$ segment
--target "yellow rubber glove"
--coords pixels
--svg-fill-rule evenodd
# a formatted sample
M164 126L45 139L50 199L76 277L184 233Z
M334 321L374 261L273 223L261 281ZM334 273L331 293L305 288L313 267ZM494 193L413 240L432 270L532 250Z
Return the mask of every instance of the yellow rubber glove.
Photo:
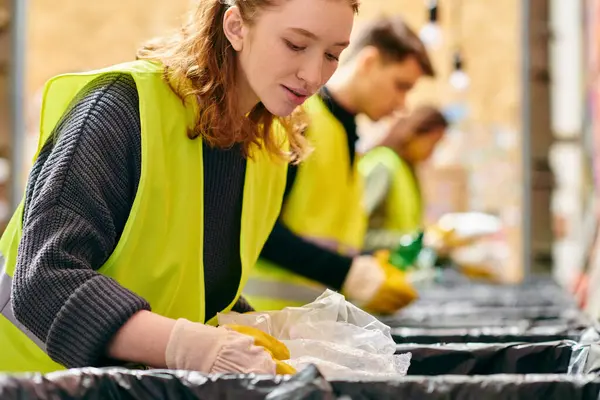
M383 265L388 263L388 261L390 257L391 252L388 250L379 250L375 252L374 251L373 255L378 262Z
M387 314L392 313L409 304L419 296L409 281L407 275L389 264L385 252L379 252L374 257L368 256L355 257L341 291L352 301L369 312L380 314Z
M438 255L447 256L454 250L463 247L468 246L475 242L476 238L460 238L454 229L444 229L436 225L434 225L427 228L425 236L425 242L427 246L435 249Z
M384 271L385 275L385 280L373 298L364 307L367 311L380 314L391 314L408 305L418 298L418 294L414 287L408 282L406 274L387 263L382 263L381 267Z
M230 324L232 325L225 325L225 328L232 330L245 335L253 337L256 345L262 347L269 352L276 363L276 370L277 374L294 374L297 372L294 368L283 361L290 359L290 353L288 348L281 342L272 336L258 329L248 326L236 325Z
M293 375L297 373L297 370L293 367L282 360L279 360L274 357L273 358L274 362L275 360L276 366L276 373L279 375ZM266 349L266 350L270 352L270 351Z
M472 279L478 279L493 282L499 282L499 277L491 270L487 266L483 265L467 264L463 264L458 266L458 270L463 274L468 277Z

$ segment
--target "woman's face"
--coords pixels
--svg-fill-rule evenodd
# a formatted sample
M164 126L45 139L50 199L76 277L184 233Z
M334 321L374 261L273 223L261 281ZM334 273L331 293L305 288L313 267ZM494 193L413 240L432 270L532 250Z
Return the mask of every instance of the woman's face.
M347 47L354 20L354 11L348 0L280 0L275 7L261 10L252 24L242 29L242 46L238 53L239 66L246 84L254 97L254 101L261 101L272 114L279 116L286 116L322 87L336 70L341 52Z

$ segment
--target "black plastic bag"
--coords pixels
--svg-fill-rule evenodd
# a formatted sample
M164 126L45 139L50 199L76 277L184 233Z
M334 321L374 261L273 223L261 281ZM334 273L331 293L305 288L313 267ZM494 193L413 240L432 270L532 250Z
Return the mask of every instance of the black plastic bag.
M592 321L579 310L571 295L551 281L542 280L537 283L513 286L471 284L452 287L434 286L420 289L420 299L416 302L394 315L380 317L381 321L392 327L440 328L461 328L514 326L526 324L533 326L562 324L574 328L592 325Z
M583 376L555 375L494 375L492 376L475 376L406 377L399 381L363 383L349 382L332 382L333 389L340 399L365 400L375 399L380 400L404 399L417 400L535 400L539 399L548 400L598 400L600 391L600 378L591 375Z
M562 325L566 325L575 329L589 326L581 323L584 321L568 319L514 319L498 315L474 315L455 317L455 316L415 319L410 318L391 320L382 320L383 323L393 328L409 327L414 328L439 329L456 329L463 328L468 329L486 327L492 327L497 328L509 326L518 326L529 329L536 327L540 327Z
M472 316L473 318L488 317L492 316L518 320L523 319L531 320L546 319L577 319L581 314L579 310L573 309L566 309L562 306L548 306L542 307L538 306L530 307L494 307L474 305L468 306L464 304L457 305L445 303L426 306L415 306L407 309L399 315L401 318L424 319L431 319L439 317L457 317Z
M552 326L563 325L572 329L583 328L592 325L592 321L578 309L561 307L562 306L513 308L501 307L481 307L474 305L447 303L442 302L438 304L424 304L418 303L413 305L393 316L379 317L381 321L391 327L436 328L465 328L519 326L525 328L540 326Z
M465 305L477 305L481 307L513 307L517 308L528 307L547 307L558 306L571 309L576 308L576 304L572 296L550 279L543 278L539 280L517 285L500 285L473 283L445 284L441 283L420 289L420 301L416 304L444 304L453 303L458 306Z
M583 345L570 341L527 344L523 343L501 344L456 344L434 345L398 345L397 353L413 353L408 375L480 375L503 374L548 374L587 373L586 366L595 360L589 359L591 345ZM593 357L598 357L594 352Z
M583 333L583 329L574 329L565 325L557 326L530 327L514 326L465 328L428 328L393 328L391 332L395 342L399 344L425 344L448 343L512 343L517 342L528 343L551 342L549 341L568 340L579 341Z
M52 373L45 376L40 374L16 376L0 375L0 399L5 400L40 399L38 400L55 399L67 400L76 399L98 400L111 399L193 399L204 400L223 399L266 400L299 399L329 400L336 398L332 388L315 367L311 367L304 370L293 377L262 377L251 375L228 375L211 377L196 372L155 370L143 371L135 371L123 369L102 369L88 368Z
M555 400L572 400L597 399L600 392L600 378L592 375L579 376L557 375L500 375L471 377L467 376L405 377L396 381L376 382L340 381L326 382L315 367L309 367L292 378L272 377L238 376L207 377L199 373L178 371L132 371L121 369L92 369L74 370L46 375L16 376L0 376L0 400L37 399L69 400L82 399L191 399L298 400L302 399L319 400L363 400L372 399L385 400L389 399L468 400L478 399L495 400L530 400L534 399Z

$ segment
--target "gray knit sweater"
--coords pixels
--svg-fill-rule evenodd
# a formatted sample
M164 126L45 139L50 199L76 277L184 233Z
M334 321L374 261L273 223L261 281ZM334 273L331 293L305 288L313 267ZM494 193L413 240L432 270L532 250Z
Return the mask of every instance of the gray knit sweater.
M68 367L104 365L112 361L104 359L106 344L119 328L137 311L150 309L148 302L97 271L113 252L128 218L140 178L141 164L141 144L138 96L134 81L129 75L111 74L96 79L75 98L53 133L53 139L47 142L34 165L27 185L23 223L23 232L12 289L13 307L16 318L46 344L48 354L56 361ZM204 225L204 258L207 319L213 316L234 299L241 272L241 263L239 255L239 235L246 162L239 148L220 150L204 146ZM235 310L246 311L251 309L242 299Z

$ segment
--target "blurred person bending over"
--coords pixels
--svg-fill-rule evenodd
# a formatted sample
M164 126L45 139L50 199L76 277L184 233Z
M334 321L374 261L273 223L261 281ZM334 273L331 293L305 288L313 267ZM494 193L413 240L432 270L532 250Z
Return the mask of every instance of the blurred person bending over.
M423 203L419 181L416 172L418 166L430 158L439 142L443 137L448 126L448 122L440 110L432 106L421 106L410 112L408 116L400 118L376 146L364 154L359 163L359 169L365 180L365 207L369 217L369 230L384 230L407 233L412 233L421 229L423 224Z
M458 262L452 258L452 250L470 242L462 242L453 236L454 232L441 230L434 224L428 227L424 226L423 216L424 206L417 170L420 165L430 159L436 147L444 136L449 124L442 112L436 107L424 105L413 110L409 115L398 120L376 146L366 152L359 162L359 169L365 180L365 207L370 220L365 240L365 248L371 251L386 248L388 243L397 243L403 235L424 232L426 246L433 247L436 251L440 265L452 265L468 277L478 279L497 280L497 273L484 264ZM385 259L388 253L384 251L378 254Z

